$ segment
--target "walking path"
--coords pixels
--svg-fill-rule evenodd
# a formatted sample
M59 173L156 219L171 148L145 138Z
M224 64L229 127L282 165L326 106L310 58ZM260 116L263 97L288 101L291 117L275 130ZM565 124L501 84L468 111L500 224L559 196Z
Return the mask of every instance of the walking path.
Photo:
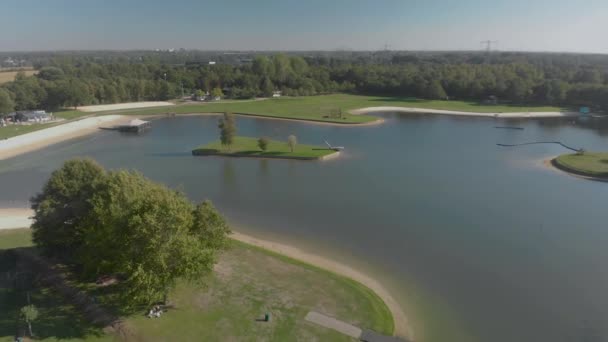
M131 120L133 118L120 115L106 115L108 116L90 117L85 119L74 121L44 129L20 135L3 140L0 140L0 160L6 159L23 153L28 152L45 147L51 144L77 137L86 135L95 131L100 127L104 125Z
M339 332L348 336L359 339L362 333L361 329L357 327L331 317L321 314L317 312L311 311L306 315L305 320Z

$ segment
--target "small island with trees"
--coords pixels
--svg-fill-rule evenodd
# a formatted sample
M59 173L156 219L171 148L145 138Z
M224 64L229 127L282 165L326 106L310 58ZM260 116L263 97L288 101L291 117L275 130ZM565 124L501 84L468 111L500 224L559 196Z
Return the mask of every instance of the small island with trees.
M218 127L220 130L220 139L205 145L200 146L191 151L194 156L206 156L213 155L217 156L271 158L286 159L311 160L319 160L338 153L336 150L322 146L318 146L298 144L296 135L292 135L288 136L286 141L272 140L266 137L256 138L252 137L236 136L236 123L233 114L226 112L219 121Z

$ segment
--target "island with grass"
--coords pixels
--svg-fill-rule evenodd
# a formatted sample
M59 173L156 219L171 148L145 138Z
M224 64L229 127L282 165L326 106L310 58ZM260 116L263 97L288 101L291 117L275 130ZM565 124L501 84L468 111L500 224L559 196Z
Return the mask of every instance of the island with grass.
M337 155L339 152L333 149L321 146L308 145L302 144L294 144L293 149L288 142L266 139L267 146L264 150L260 146L260 139L251 137L236 136L231 145L225 145L219 140L198 147L193 150L192 154L198 156L208 156L213 155L217 156L240 157L274 158L285 159L310 160L318 160Z
M580 153L564 154L552 159L551 164L555 167L566 172L577 175L599 180L608 181L608 153L604 152L578 152Z

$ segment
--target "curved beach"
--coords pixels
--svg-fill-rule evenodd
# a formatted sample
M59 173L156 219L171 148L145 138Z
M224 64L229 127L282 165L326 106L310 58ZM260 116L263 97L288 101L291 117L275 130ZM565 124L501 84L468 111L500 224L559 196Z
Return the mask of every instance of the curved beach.
M393 112L412 113L435 114L445 115L462 116L488 117L501 118L537 118L560 117L570 117L580 115L576 112L512 112L506 113L494 112L488 113L455 111L447 110L432 109L409 107L400 107L381 106L377 107L369 107L352 110L349 112L352 114L359 115L377 112Z

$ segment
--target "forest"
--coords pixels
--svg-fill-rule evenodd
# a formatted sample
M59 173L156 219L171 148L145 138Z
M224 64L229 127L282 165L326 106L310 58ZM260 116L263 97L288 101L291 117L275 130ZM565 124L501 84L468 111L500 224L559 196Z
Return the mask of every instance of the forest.
M490 98L497 98L500 103L555 105L576 108L584 105L600 111L608 109L608 55L492 52L423 52L419 53L386 51L368 52L316 52L231 54L223 53L198 53L185 50L172 52L108 52L36 53L20 55L21 60L31 64L38 71L35 76L16 75L16 80L0 85L0 114L17 110L40 109L54 110L62 107L150 100L167 100L189 96L198 90L207 91L221 89L226 97L240 99L271 96L277 90L288 96L306 96L340 92L358 94L431 99L457 99L483 102Z

